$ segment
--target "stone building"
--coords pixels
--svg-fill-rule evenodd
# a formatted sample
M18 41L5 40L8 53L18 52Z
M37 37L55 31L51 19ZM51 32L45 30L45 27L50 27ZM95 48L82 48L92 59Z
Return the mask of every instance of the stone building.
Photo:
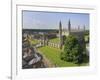
M71 35L75 35L78 39L80 44L84 44L84 38L85 26L83 26L83 29L80 29L80 26L77 26L77 29L75 29L71 28L72 24L71 26L71 22L69 18L68 24L66 28L67 29L63 29L62 23L60 20L59 25L59 29L23 29L23 33L23 36L27 36L28 35L24 35L25 34L27 34L33 36L32 39L34 39L39 40L39 41L42 47L43 46L49 45L47 46L51 45L53 47L57 47L52 45L56 45L59 46L60 49L62 49L62 47L64 44L64 36L68 37L66 36ZM55 39L53 38L59 38L59 42L57 43L50 42L51 39Z
M68 29L62 29L62 25L60 20L59 27L59 33L60 43L59 44L61 49L62 47L63 43L62 45L63 41L63 36L67 36L66 37L69 35L73 35L77 37L80 44L84 47L85 47L84 32L85 34L85 26L83 26L83 29L80 29L79 25L77 31L76 29L74 30L71 29L71 23L69 19L68 24Z

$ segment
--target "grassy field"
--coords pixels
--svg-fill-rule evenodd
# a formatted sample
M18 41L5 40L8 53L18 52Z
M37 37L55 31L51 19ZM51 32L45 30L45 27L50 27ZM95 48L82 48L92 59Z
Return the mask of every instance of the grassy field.
M50 62L58 67L70 67L68 66L72 67L70 66L76 66L78 65L70 62L67 62L60 59L60 54L61 50L59 49L53 48L46 46L45 47L41 47L37 49L41 52L43 53L41 54L44 54L50 61Z
M32 43L33 45L38 43L38 40L32 39L30 41L31 45Z
M50 39L50 42L57 43L59 43L60 39L59 41L59 38L53 38L55 39Z

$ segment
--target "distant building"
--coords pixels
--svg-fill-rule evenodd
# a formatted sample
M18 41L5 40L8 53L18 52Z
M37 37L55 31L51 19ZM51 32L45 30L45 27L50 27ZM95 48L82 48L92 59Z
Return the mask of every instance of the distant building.
M80 44L84 47L85 46L84 35L85 29L85 25L83 30L79 28L81 27L79 25L77 30L75 29L72 30L71 27L71 23L69 19L68 24L68 29L62 29L62 25L60 20L59 27L59 33L60 43L60 47L63 42L63 38L62 40L63 36L67 36L66 37L69 35L73 35L77 37L79 41Z
M36 39L40 41L42 45L43 46L48 45L48 44L50 40L50 39L59 38L59 43L55 45L59 45L60 50L61 49L64 43L64 39L63 41L64 36L68 37L66 36L70 35L74 35L78 38L79 42L82 46L85 44L84 41L85 43L84 38L85 26L83 26L83 29L80 29L80 26L77 26L77 29L72 29L71 22L69 18L68 25L66 28L67 29L63 29L62 23L60 20L59 25L59 29L23 29L23 35L24 37L28 35L27 34L31 36L31 39Z

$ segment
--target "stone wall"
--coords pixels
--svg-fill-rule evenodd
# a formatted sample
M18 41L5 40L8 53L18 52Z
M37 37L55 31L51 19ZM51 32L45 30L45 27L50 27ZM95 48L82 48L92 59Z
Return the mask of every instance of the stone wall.
M48 42L48 45L46 46L48 46L56 48L60 48L60 44L58 43Z

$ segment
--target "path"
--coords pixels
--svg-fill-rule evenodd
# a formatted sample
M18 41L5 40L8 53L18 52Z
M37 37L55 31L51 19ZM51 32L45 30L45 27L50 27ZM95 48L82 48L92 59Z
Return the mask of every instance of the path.
M44 54L42 52L38 51L43 57L43 60L42 61L44 62L45 66L49 68L54 67L56 66L49 61L51 60L48 60Z
M41 47L41 45L40 44L36 44L34 47L35 52L40 53L43 57L42 62L44 63L45 67L49 68L54 67L55 67L55 65L51 63L49 59L47 59L45 55L40 51L36 48Z

